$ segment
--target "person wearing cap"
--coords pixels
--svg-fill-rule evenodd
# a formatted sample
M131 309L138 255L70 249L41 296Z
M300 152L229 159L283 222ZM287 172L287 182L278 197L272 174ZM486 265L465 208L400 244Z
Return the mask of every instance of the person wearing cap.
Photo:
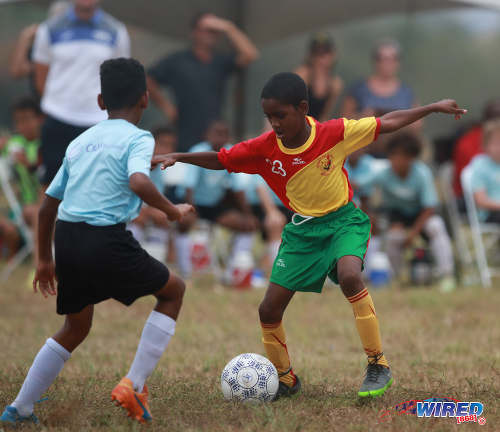
M337 58L337 53L336 46L333 39L327 33L318 33L311 39L305 62L294 70L304 81L308 85L309 105L309 115L321 122L328 120L341 92L343 88L343 80L333 72Z

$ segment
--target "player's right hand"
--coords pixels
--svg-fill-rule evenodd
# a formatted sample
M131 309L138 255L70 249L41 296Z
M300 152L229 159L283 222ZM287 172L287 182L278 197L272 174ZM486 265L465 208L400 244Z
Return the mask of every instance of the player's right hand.
M37 288L44 297L47 298L49 294L52 295L57 295L56 281L55 270L55 265L53 260L47 261L40 260L37 266L36 272L33 281L33 288L35 293L37 292Z
M161 164L161 169L163 170L167 168L168 167L173 166L177 161L175 152L170 154L158 155L154 155L151 161L151 169L155 169L157 165Z

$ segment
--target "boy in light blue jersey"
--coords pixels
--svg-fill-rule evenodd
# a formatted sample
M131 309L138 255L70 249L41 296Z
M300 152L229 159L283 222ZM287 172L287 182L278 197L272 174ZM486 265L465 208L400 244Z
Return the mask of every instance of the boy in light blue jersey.
M199 218L224 227L235 233L231 255L250 251L252 247L253 234L257 228L257 220L252 214L251 209L246 200L244 193L235 191L234 186L235 176L225 171L206 170L198 166L190 165L186 167L183 184L176 189L177 197L195 206ZM177 233L175 242L178 264L182 274L186 276L190 275L192 271L191 258L191 238L189 233L196 221L194 215L178 225L179 232ZM224 147L229 148L230 133L228 125L223 120L216 120L210 124L206 132L206 140L193 146L190 150L191 153L219 150Z
M414 239L422 233L428 237L432 254L440 277L443 290L452 290L454 266L451 243L442 218L435 213L438 202L437 195L432 174L429 168L421 161L417 159L420 151L420 143L414 134L404 133L393 137L388 143L388 156L391 165L377 173L373 181L382 191L382 209L388 216L390 225L386 240L387 253L393 269L397 274L402 267L402 250L412 244Z
M151 374L173 335L185 288L182 280L170 273L166 267L145 252L125 227L125 223L137 216L143 200L151 206L158 208L171 220L178 220L194 210L189 204L173 205L156 189L149 177L154 141L150 133L136 127L148 102L144 68L137 60L121 58L105 61L100 68L102 94L98 96L99 107L108 111L108 119L87 130L69 145L62 165L47 191L39 213L39 248L37 267L33 285L35 292L39 289L44 297L57 294L57 313L66 315L65 323L55 335L48 339L35 358L22 387L14 402L6 408L0 419L1 424L38 423L33 411L34 404L53 382L74 350L85 339L91 328L94 305L106 299L113 298L128 306L141 296L154 294L158 302L147 321L130 371L111 392L112 399L127 410L128 415L142 423L152 419L148 404L148 391L144 383ZM55 263L52 255L52 236L55 224Z
M481 220L485 222L500 224L500 120L493 120L486 124L484 128L483 146L485 154L479 155L471 162L472 166L472 189Z

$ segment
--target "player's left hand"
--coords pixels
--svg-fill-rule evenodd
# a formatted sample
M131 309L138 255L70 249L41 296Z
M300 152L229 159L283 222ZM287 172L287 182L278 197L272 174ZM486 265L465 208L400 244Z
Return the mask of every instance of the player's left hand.
M48 261L44 261L40 260L37 267L35 275L33 281L33 288L35 293L37 292L37 288L46 299L49 295L57 295L56 281L55 270L55 265L53 260Z
M463 109L459 107L456 101L452 99L445 99L435 103L435 112L450 114L454 114L456 120L461 119L461 116L467 113L467 109Z

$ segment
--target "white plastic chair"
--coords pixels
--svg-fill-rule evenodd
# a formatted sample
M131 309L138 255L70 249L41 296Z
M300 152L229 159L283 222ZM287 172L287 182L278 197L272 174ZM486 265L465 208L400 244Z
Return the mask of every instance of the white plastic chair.
M13 213L14 219L14 223L18 228L24 238L25 244L16 254L5 267L0 274L0 282L2 283L6 282L12 273L24 260L28 256L34 251L34 244L30 228L26 224L23 217L22 208L15 194L10 182L10 167L8 163L4 158L0 158L0 185L7 200L9 206Z
M452 183L454 168L452 163L445 163L439 168L438 175L439 183L441 190L446 211L447 212L454 241L456 256L464 273L475 263L469 248L464 231L464 226L465 220L460 214L457 201L453 190ZM467 277L466 283L472 283L471 278ZM474 282L477 282L477 278L473 276Z
M461 172L461 182L463 190L468 219L471 227L472 237L474 246L476 262L479 272L481 283L483 287L491 287L491 280L492 276L500 276L500 269L488 266L487 252L491 246L495 245L500 237L500 227L496 224L483 223L479 221L478 213L473 194L472 187L473 166L469 165ZM483 235L487 235L487 242L483 239Z

